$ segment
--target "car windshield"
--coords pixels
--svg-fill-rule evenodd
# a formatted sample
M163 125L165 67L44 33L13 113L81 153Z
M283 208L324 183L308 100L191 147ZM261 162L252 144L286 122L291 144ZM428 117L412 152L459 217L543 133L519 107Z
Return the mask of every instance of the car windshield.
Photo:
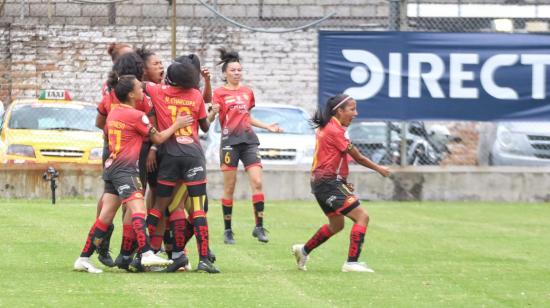
M362 140L372 142L385 142L386 138L387 131L385 123L359 123L357 124L352 124L348 129L348 133L350 140Z
M96 110L93 106L79 105L29 104L14 106L11 115L8 127L14 129L52 130L58 130L98 131L99 129L95 127L95 122Z
M285 134L294 134L305 135L314 134L314 129L310 126L308 115L300 109L290 108L268 107L255 107L251 112L253 117L263 123L268 124L277 123L283 129ZM269 133L267 130L253 127L253 130L257 133ZM217 121L216 128L216 132L221 132L219 121Z

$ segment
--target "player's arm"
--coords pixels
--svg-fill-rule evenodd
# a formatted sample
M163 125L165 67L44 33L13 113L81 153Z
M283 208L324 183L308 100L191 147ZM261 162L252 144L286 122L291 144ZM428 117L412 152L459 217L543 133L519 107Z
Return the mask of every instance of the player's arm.
M283 129L279 127L278 123L266 124L250 116L250 121L251 125L256 127L268 130L268 131L278 133L283 132Z
M96 117L95 123L96 127L102 130L103 130L106 123L106 116L101 114L102 113L98 113Z
M185 127L189 125L189 118L191 118L191 124L192 122L192 117L188 115L184 116L177 116L175 122L168 128L160 132L156 128L151 126L149 130L149 135L152 142L157 145L162 143L169 139L178 129Z
M212 99L212 90L211 86L210 77L211 77L209 71L206 67L202 67L204 68L201 68L201 74L204 79L204 87L202 95L203 99L205 103L211 103Z
M356 147L355 147L350 143L347 149L347 153L351 155L354 160L361 165L373 170L377 172L381 175L385 177L389 175L390 175L390 171L387 167L379 165L373 162L358 151Z
M210 122L209 117L205 117L207 118L199 119L199 126L204 133L208 132L210 126L211 120Z

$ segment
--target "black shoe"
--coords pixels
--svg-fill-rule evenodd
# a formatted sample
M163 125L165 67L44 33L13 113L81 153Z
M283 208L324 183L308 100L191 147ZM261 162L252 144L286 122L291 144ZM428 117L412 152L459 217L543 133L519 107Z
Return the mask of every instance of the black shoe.
M141 263L141 256L136 256L131 262L129 265L128 271L135 273L141 272L145 272L145 269Z
M115 264L119 269L123 269L129 271L129 267L132 261L132 257L130 256L125 257L121 254L119 254L115 260Z
M224 232L224 242L225 244L229 244L231 245L235 244L234 235L233 231L230 229L226 229Z
M184 255L183 255L176 259L172 259L173 261L173 263L166 267L165 272L176 272L179 268L184 267L189 263L188 258Z
M216 257L214 253L210 250L210 247L208 250L208 257L207 255L208 260L212 263L215 263L216 259Z
M204 259L200 261L197 267L197 271L202 272L210 273L214 274L215 273L220 273L220 270L215 266L207 259Z
M267 236L266 235L267 230L265 228L256 226L258 227L255 227L252 233L252 236L255 237L261 242L267 243L269 241Z

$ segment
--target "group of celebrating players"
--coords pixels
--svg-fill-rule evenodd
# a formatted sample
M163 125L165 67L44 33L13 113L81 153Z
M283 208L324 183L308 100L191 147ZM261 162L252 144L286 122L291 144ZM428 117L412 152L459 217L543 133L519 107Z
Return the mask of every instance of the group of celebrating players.
M113 43L108 50L114 64L102 91L102 99L98 106L96 125L104 131L105 139L103 172L104 192L98 203L96 219L89 232L80 256L74 263L75 270L99 273L103 271L91 263L90 256L97 251L99 261L107 267L116 267L133 272L149 270L171 272L191 269L185 247L192 237L196 237L199 260L196 270L213 274L221 272L214 264L216 258L209 246L209 230L207 220L208 205L205 157L199 141L198 128L206 133L217 115L222 129L220 152L220 160L224 183L223 196L221 200L224 223L224 244L234 244L235 240L231 225L233 197L239 160L243 163L252 189L252 200L256 225L251 234L261 242L268 243L268 238L263 224L264 196L262 189L262 167L258 149L259 141L251 126L262 128L275 133L283 131L277 124L265 124L252 117L250 111L255 105L254 91L242 84L242 66L238 53L220 48L220 64L225 84L212 91L209 69L202 68L198 57L193 54L177 57L165 72L162 62L155 53L143 48L134 50L130 45ZM366 264L358 262L369 218L367 213L353 194L353 186L345 180L348 174L348 153L360 164L372 169L384 176L389 175L389 170L372 162L358 152L344 135L345 129L357 114L355 101L349 96L342 94L331 98L313 117L312 124L317 128L317 142L312 169L311 187L316 199L328 218L329 224L323 225L305 245L293 245L292 250L300 270L305 270L309 253L343 228L345 215L355 222L351 232L348 258L341 271L372 272ZM109 251L114 216L122 205L123 225L120 253L113 261ZM165 259L158 254L163 247L169 259Z

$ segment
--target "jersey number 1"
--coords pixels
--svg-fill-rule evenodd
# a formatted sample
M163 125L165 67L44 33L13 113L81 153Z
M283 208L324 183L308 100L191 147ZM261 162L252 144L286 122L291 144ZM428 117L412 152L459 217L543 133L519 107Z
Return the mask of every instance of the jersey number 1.
M114 143L114 151L112 151L112 158L114 159L120 151L121 143L121 137L122 133L121 130L115 129L109 129L108 132L110 149Z
M187 107L183 106L181 107L170 105L168 107L171 113L173 123L174 121L175 123L177 115L187 114L188 115L192 115L192 114L191 110ZM187 126L176 131L175 135L178 136L191 136L193 132L192 131L192 126Z

